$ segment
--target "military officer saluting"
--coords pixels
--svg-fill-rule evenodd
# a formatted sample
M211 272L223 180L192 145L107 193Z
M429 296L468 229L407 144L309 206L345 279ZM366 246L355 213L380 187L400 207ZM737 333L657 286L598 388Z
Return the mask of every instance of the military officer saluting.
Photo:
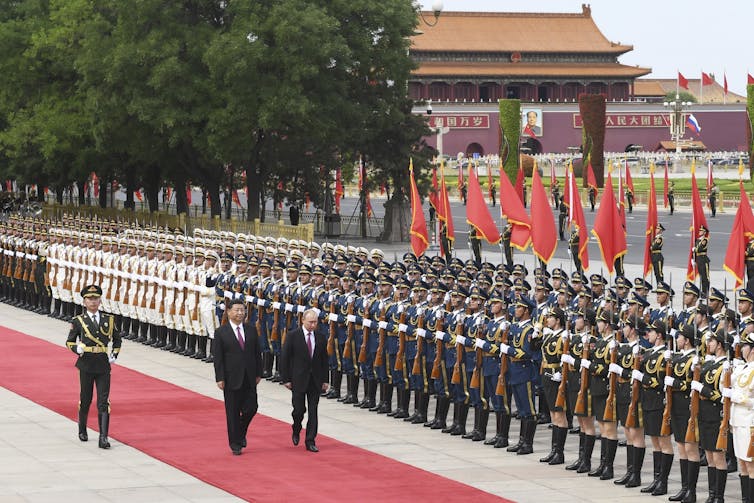
M99 447L105 449L111 448L108 441L109 417L109 399L111 363L115 361L119 353L121 345L121 336L114 328L114 316L100 313L99 308L101 302L102 290L98 285L88 285L81 292L85 308L85 312L73 318L66 346L79 356L76 365L80 374L79 437L80 441L87 441L87 417L93 394L93 384L97 386L97 406L100 432ZM108 357L108 346L112 342L112 349Z

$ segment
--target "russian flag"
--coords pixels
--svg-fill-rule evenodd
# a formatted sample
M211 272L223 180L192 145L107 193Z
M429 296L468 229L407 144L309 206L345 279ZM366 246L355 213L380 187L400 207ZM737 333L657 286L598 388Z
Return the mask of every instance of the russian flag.
M690 129L696 134L699 135L701 131L701 127L699 123L693 114L689 114L687 117L686 122L686 126Z

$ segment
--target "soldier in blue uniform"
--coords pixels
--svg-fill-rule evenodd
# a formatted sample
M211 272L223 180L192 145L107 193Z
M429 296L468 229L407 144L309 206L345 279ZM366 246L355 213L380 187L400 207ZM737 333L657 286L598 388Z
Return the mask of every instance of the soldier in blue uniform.
M365 319L369 319L370 310L375 299L375 284L376 280L373 274L364 271L359 278L360 288L360 295L355 298L352 317L346 321L354 323L354 356L358 362L358 370L360 378L364 381L364 399L360 402L354 404L355 407L370 409L376 406L375 400L377 385L368 348L368 343L362 348L364 341L364 333L369 338L370 327L364 324ZM367 322L371 325L371 319Z
M487 399L484 395L484 383L481 374L477 373L479 384L475 387L471 385L477 361L481 367L483 363L483 354L474 350L477 338L481 333L487 321L483 308L488 295L478 286L474 286L469 290L468 315L465 320L464 325L463 335L457 337L457 342L465 347L465 378L462 382L469 395L469 405L474 408L475 413L473 430L461 436L462 438L477 441L485 440L489 415L489 404Z
M425 314L425 333L427 340L427 362L426 366L427 374L432 380L432 388L436 396L436 407L434 419L423 426L442 430L447 428L446 422L450 404L450 398L448 382L448 377L445 371L443 339L446 326L446 320L449 315L448 311L443 303L448 292L446 287L443 283L437 282L431 287L430 307ZM451 307L448 301L447 308Z
M326 291L324 303L321 308L326 315L326 325L328 332L328 362L330 370L330 386L328 391L325 396L328 399L339 399L341 395L341 390L343 373L341 364L342 358L342 345L338 343L341 339L345 340L345 329L339 322L339 307L341 303L341 291L340 293L342 272L334 268L328 270L326 276Z
M710 327L713 332L717 330L724 315L729 300L725 294L715 287L709 288L708 303L711 313Z
M450 292L452 312L447 315L444 324L445 330L443 334L437 333L436 337L441 338L445 344L443 348L444 375L450 398L453 402L453 423L441 431L457 435L465 434L465 427L468 410L468 398L463 383L464 376L463 359L461 359L460 384L452 382L452 378L457 361L457 355L456 336L462 333L464 321L466 316L465 309L465 302L469 292L462 286L458 285Z
M385 359L386 371L389 376L389 382L396 391L397 397L397 405L395 411L388 411L387 415L399 419L409 418L408 405L410 401L410 390L408 380L408 372L411 370L406 368L405 353L405 330L403 331L404 343L404 355L399 354L400 344L401 325L405 325L409 300L408 301L410 286L406 278L400 277L395 282L396 295L395 302L386 313L386 324Z
M649 319L649 323L650 325L657 321L662 321L666 327L670 327L674 326L674 319L675 314L672 307L671 302L675 292L667 283L660 281L653 292L656 294L657 300L657 307L650 310Z
M507 343L502 343L500 347L501 353L507 354L510 358L507 381L511 388L521 423L519 442L507 448L507 452L515 452L520 455L533 453L533 441L537 424L534 400L534 382L538 369L534 362L534 355L535 351L532 347L532 340L534 336L534 328L531 322L531 315L535 307L534 301L523 295L518 298L515 307L515 315L514 322L510 329Z
M370 330L368 341L368 350L376 378L380 386L380 402L368 410L383 414L392 411L392 397L393 389L389 380L391 376L387 373L384 358L384 348L379 348L380 337L379 333L380 329L379 322L385 322L386 314L394 302L393 298L394 290L392 278L386 274L381 274L378 279L379 285L379 301L371 303L368 323ZM382 349L383 354L379 358L383 361L378 365L377 357L378 349Z
M417 278L412 284L412 303L407 310L405 337L405 352L406 368L408 372L410 389L414 391L415 403L413 414L403 420L414 424L425 423L427 419L427 413L429 400L426 357L427 351L425 313L429 305L427 301L428 284ZM423 330L421 338L418 334L419 329ZM419 345L419 339L421 339L421 349Z
M674 320L673 328L677 331L681 331L687 325L693 326L695 321L696 308L700 294L698 287L693 283L689 281L685 281L683 289L683 308L677 315Z
M355 338L355 328L353 322L348 322L348 313L352 314L357 294L355 289L356 277L351 271L345 271L341 280L343 293L340 297L336 311L338 316L337 336L338 340L338 349L341 356L341 371L346 377L347 389L345 397L337 400L345 404L353 404L357 403L359 379L357 373L357 349L354 342Z

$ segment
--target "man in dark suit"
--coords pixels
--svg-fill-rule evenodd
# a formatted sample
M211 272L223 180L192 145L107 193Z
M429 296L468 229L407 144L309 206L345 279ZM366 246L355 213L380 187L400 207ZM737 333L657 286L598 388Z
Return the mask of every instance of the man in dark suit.
M286 388L292 390L293 420L293 428L292 439L294 445L298 445L303 417L308 407L305 444L308 451L318 452L315 442L318 422L317 411L320 393L327 391L328 371L327 338L324 333L318 331L318 315L315 310L309 309L303 313L302 322L303 326L292 331L287 334L285 344L282 349L281 368L282 380Z
M75 366L79 369L80 379L80 398L78 423L79 431L78 436L81 441L88 441L87 418L93 395L93 387L96 383L98 417L100 433L98 446L103 449L109 449L108 433L109 427L109 398L111 365L116 359L121 349L121 337L118 331L114 330L115 324L113 316L98 312L101 302L102 289L96 285L88 285L81 292L85 309L83 313L72 320L66 346L79 356ZM112 341L111 355L108 357L108 344Z
M262 369L261 352L256 330L253 325L244 322L246 315L246 307L243 299L238 298L230 301L227 307L228 323L223 325L215 331L214 338L215 343L214 356L215 377L218 387L223 390L226 414L229 445L234 455L240 455L242 448L246 447L246 436L249 425L258 408L257 392L256 388L261 379Z

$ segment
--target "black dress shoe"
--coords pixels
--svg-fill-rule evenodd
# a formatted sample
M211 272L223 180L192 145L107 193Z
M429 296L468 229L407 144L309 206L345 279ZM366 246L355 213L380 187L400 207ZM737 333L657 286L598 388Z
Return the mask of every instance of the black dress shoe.
M247 442L246 438L243 438L241 443L241 447L244 448L248 447L247 446Z
M83 442L89 441L88 440L88 433L86 432L80 432L78 435L79 440Z
M319 450L315 444L311 443L306 445L306 450L310 452L319 452Z
M236 456L240 456L242 453L241 448L239 447L233 447L235 448L231 448L232 452L232 454Z
M299 444L300 438L300 432L298 432L294 431L292 434L292 442L294 446L297 446Z
M111 446L107 438L101 435L99 438L98 447L102 449L110 449Z

